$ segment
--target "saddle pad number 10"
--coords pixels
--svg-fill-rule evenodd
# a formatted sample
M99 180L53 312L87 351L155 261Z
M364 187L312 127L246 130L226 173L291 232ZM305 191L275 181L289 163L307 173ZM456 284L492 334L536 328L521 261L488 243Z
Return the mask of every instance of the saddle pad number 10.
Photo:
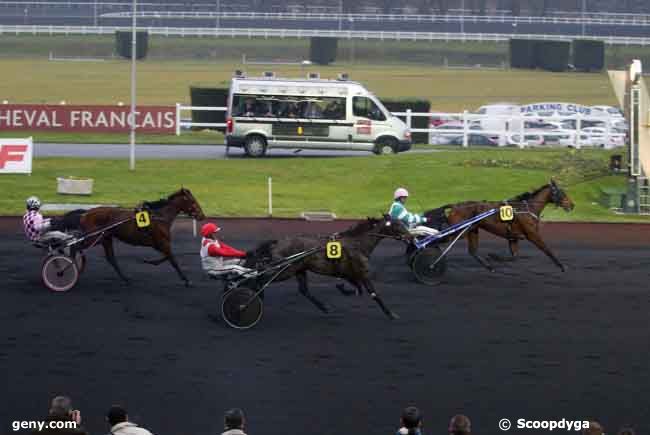
M514 218L514 211L512 206L508 205L504 206L501 206L499 210L500 219L503 221L508 222L512 221Z
M145 228L150 226L151 225L150 216L148 212L146 211L136 212L136 224L138 228Z
M326 246L326 250L327 258L330 259L340 259L342 255L342 250L341 243L339 242L328 242Z

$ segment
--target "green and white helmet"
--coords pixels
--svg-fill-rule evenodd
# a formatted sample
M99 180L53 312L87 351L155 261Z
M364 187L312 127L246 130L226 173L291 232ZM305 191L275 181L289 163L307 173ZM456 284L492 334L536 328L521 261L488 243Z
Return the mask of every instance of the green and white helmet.
M30 196L26 201L26 206L27 210L39 210L41 206L41 202L38 197L34 196Z

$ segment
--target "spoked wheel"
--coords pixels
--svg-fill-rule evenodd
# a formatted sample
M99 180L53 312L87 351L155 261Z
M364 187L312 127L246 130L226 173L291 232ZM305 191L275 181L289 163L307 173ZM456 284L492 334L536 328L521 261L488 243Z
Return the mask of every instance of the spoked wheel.
M421 250L414 254L411 266L412 270L417 281L427 285L436 285L440 283L440 279L444 274L447 268L446 258L444 257L440 258L442 252L440 248L436 246L432 246Z
M62 255L53 255L47 257L43 263L42 272L42 279L45 286L49 289L56 292L64 292L69 290L77 284L79 277L79 271L75 262L69 257Z
M224 294L222 300L222 315L227 324L232 327L238 329L248 329L253 327L258 323L262 316L263 312L263 302L256 292L246 287L240 287L231 290Z

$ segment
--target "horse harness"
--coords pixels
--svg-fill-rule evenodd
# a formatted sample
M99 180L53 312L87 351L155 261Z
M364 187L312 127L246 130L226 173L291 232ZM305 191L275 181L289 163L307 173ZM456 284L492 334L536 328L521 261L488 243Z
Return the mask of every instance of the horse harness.
M531 216L535 220L538 225L541 217L531 210L529 203L525 200L511 203L507 200L502 201L502 205L509 205L513 207L514 213L515 215L520 214L525 214ZM512 230L514 219L509 221L505 222L506 228L506 239L510 241L515 241L520 239L516 236L515 236ZM523 204L525 207L525 211L513 205L514 204Z

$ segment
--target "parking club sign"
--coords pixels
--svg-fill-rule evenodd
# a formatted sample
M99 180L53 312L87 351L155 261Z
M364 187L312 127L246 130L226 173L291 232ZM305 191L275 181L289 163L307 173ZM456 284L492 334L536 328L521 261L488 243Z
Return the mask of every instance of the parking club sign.
M0 139L0 174L7 173L22 173L31 174L32 170L33 148L33 142L31 137L24 139Z

